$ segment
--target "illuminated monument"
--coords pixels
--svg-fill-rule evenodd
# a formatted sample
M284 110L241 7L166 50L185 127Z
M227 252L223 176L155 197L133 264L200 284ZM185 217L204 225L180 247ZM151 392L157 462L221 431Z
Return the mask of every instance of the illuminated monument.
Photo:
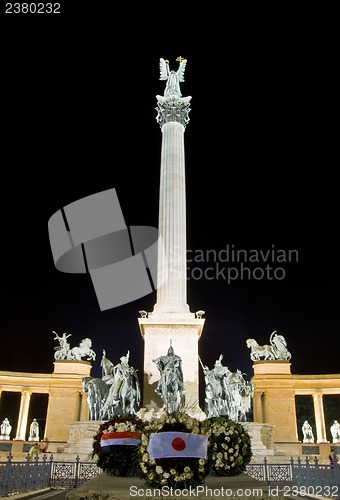
M155 392L160 375L154 359L166 354L171 343L175 352L182 360L186 406L199 405L198 343L205 320L201 318L203 311L195 314L191 312L187 303L186 221L185 165L184 132L189 121L190 103L191 97L182 97L179 84L184 81L184 73L187 60L178 57L179 67L177 71L170 70L168 61L160 58L160 80L167 80L164 96L157 96L157 119L162 131L161 165L159 207L159 230L161 241L158 250L157 285L157 300L152 312L142 314L139 323L145 346L144 353L144 377L143 408L150 409L163 407L163 401Z

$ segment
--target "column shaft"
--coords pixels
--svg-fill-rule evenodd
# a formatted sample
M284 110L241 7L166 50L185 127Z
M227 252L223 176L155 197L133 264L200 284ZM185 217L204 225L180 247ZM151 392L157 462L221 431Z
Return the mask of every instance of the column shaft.
M325 423L323 403L323 397L321 393L314 393L313 396L314 407L316 427L317 438L317 442L321 443L326 442L327 442L325 428Z
M186 219L184 137L184 126L177 122L170 122L162 125L162 142L161 165L159 210L159 229L164 251L159 251L158 262L158 282L162 284L157 288L157 302L155 306L155 312L165 313L190 312L187 303Z
M20 406L18 422L16 440L25 440L25 436L26 432L28 416L31 393L27 390L23 390L21 395L21 399Z

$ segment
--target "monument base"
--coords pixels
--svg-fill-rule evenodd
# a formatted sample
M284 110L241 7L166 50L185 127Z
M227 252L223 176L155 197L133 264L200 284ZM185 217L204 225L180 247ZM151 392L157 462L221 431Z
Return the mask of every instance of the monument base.
M151 407L153 408L141 408L137 413L137 417L145 421L149 421L154 418L159 418L165 414L166 414L166 409L164 404L161 408ZM185 408L185 412L191 417L201 421L205 420L207 417L206 415L198 405L193 405L189 408Z
M97 433L101 424L104 422L100 421L88 421L86 422L75 422L69 425L69 438L65 446L57 449L57 455L60 460L60 455L67 459L74 459L77 455L81 460L90 461L93 448L92 448L94 437Z
M252 451L254 456L269 456L275 454L275 447L274 442L272 436L272 431L275 426L270 424L263 423L249 422L242 423L243 428L247 431L250 436L251 440L251 445Z
M6 435L1 435L0 438L0 440L10 440L10 436Z
M143 407L149 411L154 410L159 411L163 406L164 402L160 396L155 392L160 377L160 373L154 360L162 356L166 356L171 344L175 354L181 358L184 384L185 398L185 405L188 409L188 414L191 407L199 408L199 376L198 343L203 327L205 319L200 318L192 319L190 313L187 318L175 319L171 314L160 317L139 318L139 324L142 336L144 340L144 367L143 400ZM197 409L196 413L200 413Z

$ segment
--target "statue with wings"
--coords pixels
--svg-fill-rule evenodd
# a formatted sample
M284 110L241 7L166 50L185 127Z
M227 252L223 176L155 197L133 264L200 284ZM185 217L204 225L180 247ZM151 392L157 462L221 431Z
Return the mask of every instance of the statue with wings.
M177 71L170 70L168 61L160 57L159 69L160 67L160 80L167 80L166 87L164 93L164 98L174 97L181 98L180 83L184 81L184 74L187 61L186 59L179 58L180 62L179 67Z

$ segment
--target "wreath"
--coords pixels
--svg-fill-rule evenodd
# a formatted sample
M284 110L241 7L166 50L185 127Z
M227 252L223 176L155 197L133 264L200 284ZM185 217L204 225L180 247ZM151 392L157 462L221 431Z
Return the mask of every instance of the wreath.
M140 472L139 477L143 478L147 486L154 487L172 487L179 489L194 487L202 483L207 474L206 465L206 459L202 458L183 457L163 458L150 459L148 449L150 436L158 433L169 432L180 432L196 434L201 434L200 422L197 419L190 417L185 413L179 413L177 416L164 414L159 418L154 418L147 422L141 434L141 444L139 448L139 468Z
M98 433L94 437L91 458L96 458L98 467L99 467L108 474L114 476L138 476L139 471L138 464L138 450L140 439L134 439L134 445L119 444L115 444L111 446L103 446L107 437L120 436L133 436L133 438L139 438L141 432L145 425L143 421L137 418L132 418L116 417L100 425ZM118 442L124 442L121 438Z
M252 457L251 442L250 436L240 423L237 423L223 416L207 418L201 423L202 433L208 436L209 440L208 445L208 453L207 468L210 474L217 476L234 476L240 474L246 470L246 465L250 462Z

